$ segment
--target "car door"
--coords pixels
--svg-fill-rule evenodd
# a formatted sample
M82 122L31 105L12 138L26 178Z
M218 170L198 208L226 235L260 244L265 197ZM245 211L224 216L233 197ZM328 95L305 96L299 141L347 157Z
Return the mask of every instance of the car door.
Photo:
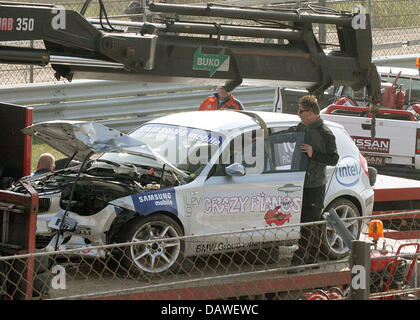
M197 242L196 252L209 251L216 251L233 248L255 246L262 242L277 240L290 240L299 238L299 227L294 225L300 222L303 187L306 166L305 157L297 146L303 143L303 133L278 134L264 138L254 138L260 135L255 132L252 144L242 144L242 150L232 146L238 138L232 140L229 148L235 155L226 162L222 155L204 183L202 193L202 211L195 215L192 227L194 234L225 233L213 238L204 238ZM244 175L230 175L225 172L231 163L239 163L243 165L246 171ZM254 163L245 160L255 155ZM243 134L238 140L245 141L247 137ZM275 226L286 228L269 228ZM243 234L244 230L252 230Z

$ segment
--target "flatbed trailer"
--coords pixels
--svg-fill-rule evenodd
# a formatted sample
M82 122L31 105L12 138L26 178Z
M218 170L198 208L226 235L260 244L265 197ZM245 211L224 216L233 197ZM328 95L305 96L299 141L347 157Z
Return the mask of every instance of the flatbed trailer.
M383 220L385 229L389 230L384 233L384 237L397 240L412 239L420 239L420 181L392 176L378 175L374 189L374 206L372 216L393 215Z
M136 278L121 275L105 262L98 259L83 257L77 262L67 259L62 260L57 256L54 265L62 263L65 267L67 280L64 288L50 289L48 295L40 298L45 299L81 299L144 300L233 299L299 299L302 293L318 288L345 287L350 283L351 279L348 260L332 261L321 261L317 269L306 268L303 272L289 274L290 262L292 251L291 247L279 247L279 259L273 263L262 263L254 265L234 264L228 255L221 254L213 259L196 260L194 271L183 274L173 274L166 277ZM419 211L414 207L420 202L420 181L378 175L375 191L376 199L372 218L379 217L384 221L400 221L393 227L403 225L402 221L406 221L407 230L391 230L387 229L384 235L388 244L408 239L418 239L419 230L412 230L413 226L408 224L409 219L413 217L409 213ZM383 218L387 213L391 214L396 212L404 212L402 216ZM3 199L7 199L8 191L0 191ZM31 203L27 208L37 208L36 204ZM367 236L364 231L361 237L364 240ZM27 279L31 279L31 275L26 275ZM27 291L27 298L32 299ZM391 205L397 206L393 211Z

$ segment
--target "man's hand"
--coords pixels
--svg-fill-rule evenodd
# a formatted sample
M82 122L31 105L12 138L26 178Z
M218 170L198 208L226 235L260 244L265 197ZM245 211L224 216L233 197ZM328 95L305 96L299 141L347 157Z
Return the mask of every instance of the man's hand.
M307 154L308 157L311 158L313 154L313 149L311 145L307 144L302 144L300 147L301 151Z

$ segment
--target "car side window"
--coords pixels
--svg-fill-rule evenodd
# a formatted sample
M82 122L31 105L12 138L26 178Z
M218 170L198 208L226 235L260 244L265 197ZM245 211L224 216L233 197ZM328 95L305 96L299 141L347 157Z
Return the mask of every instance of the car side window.
M218 160L216 167L210 172L215 174L213 175L220 176L225 175L224 168L234 163L240 163L246 168L246 174L260 174L264 172L267 154L264 150L264 134L262 130L253 130L239 135L230 141L229 146L225 148Z
M234 139L229 146L229 153L225 152L221 155L217 163L211 172L211 175L221 176L225 175L224 169L229 165L235 163L240 163L246 168L246 175L255 174L260 174L287 171L301 171L306 169L306 164L300 148L295 148L303 143L304 135L302 132L292 133L283 133L270 136L265 138L262 130L260 131L255 131L241 135Z
M273 156L274 168L276 170L291 170L292 166L292 162L293 154L295 149L296 143L294 142L272 141L272 152Z
M307 158L300 150L299 146L304 143L304 132L296 132L280 133L278 128L271 131L274 133L265 140L271 145L270 151L271 153L272 163L268 164L266 172L277 171L302 171L306 169Z

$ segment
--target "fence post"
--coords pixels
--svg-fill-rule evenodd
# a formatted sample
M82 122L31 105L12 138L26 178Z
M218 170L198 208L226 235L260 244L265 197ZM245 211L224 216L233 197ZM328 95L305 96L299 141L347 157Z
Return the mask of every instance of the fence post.
M325 44L326 42L326 25L324 24L319 24L318 28L319 36L319 41L321 44ZM326 6L326 0L319 0L319 6L324 7ZM326 47L323 45L321 45L322 48Z
M29 83L34 83L34 67L35 66L31 65L29 67ZM34 42L32 39L30 42L30 47L33 48L34 48Z
M369 17L370 19L370 25L372 29L375 27L376 27L376 16L374 20L373 18L373 13L372 0L368 0Z
M370 292L370 243L364 241L354 240L351 243L350 268L351 275L350 288L350 300L368 300Z

